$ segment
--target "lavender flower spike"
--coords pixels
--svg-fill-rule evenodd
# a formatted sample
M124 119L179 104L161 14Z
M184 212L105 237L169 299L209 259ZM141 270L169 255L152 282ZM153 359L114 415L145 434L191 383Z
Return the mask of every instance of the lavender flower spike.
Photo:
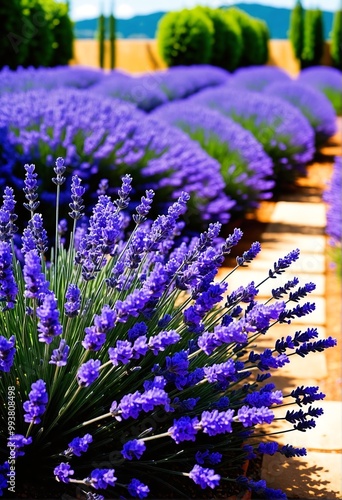
M30 423L39 424L41 421L41 416L45 411L46 405L48 401L48 395L46 390L46 386L45 382L41 379L40 379L31 385L31 390L29 394L29 400L23 403L23 409L25 410L24 421Z
M50 293L45 295L41 306L37 308L37 315L39 319L38 325L38 329L39 335L38 337L40 342L44 342L50 344L56 336L61 335L63 330L62 326L59 321L59 311L57 305L57 301L53 293Z

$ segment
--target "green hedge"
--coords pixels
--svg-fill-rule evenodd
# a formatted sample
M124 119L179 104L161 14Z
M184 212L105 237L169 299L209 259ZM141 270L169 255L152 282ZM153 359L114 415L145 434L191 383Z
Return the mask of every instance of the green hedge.
M0 67L8 66L14 69L20 65L37 67L42 66L54 66L67 64L72 57L73 37L73 25L68 14L68 5L54 0L1 0L0 16L2 31L5 35L0 37Z
M243 49L240 61L239 66L248 66L265 64L268 59L268 46L269 34L267 26L263 21L252 17L238 8L233 7L226 10L227 14L233 17L239 25L242 31Z
M214 29L211 21L199 7L192 9L184 9L180 11L167 13L158 23L157 38L159 53L168 66L199 64L205 64L210 62L212 56L213 36Z
M301 0L297 0L297 2L291 13L289 30L288 34L295 58L301 60L303 49L303 43L304 21L304 10L300 1Z
M305 12L304 22L303 50L301 59L303 68L311 66L319 65L323 54L324 44L323 19L321 9L310 9Z
M212 22L214 31L213 36L212 55L209 63L215 66L221 67L229 71L235 70L238 66L241 58L243 47L242 32L240 27L236 20L231 16L227 16L225 11L214 9L207 7L201 7L203 11Z

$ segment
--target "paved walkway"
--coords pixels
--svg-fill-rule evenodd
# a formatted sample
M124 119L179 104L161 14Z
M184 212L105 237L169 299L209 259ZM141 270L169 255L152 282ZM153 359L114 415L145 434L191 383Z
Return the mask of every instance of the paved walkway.
M316 310L306 317L297 319L290 325L278 325L270 329L269 333L257 343L259 348L274 347L275 339L310 327L317 327L321 338L331 335L326 330L326 299L326 249L327 239L325 235L326 217L326 206L322 201L321 194L314 190L306 189L304 195L297 191L283 195L281 200L276 203L267 226L261 237L262 252L245 270L241 268L229 278L229 287L232 291L238 286L246 284L252 279L257 283L264 279L271 265L290 250L298 247L301 251L300 259L275 284L275 280L268 280L259 290L260 299L268 298L270 290L296 276L300 279L300 285L312 281L317 285L316 290L310 294L308 300L316 303ZM342 393L339 401L323 400L312 406L322 406L325 414L317 420L317 427L304 433L297 431L277 435L278 442L306 448L308 453L306 457L287 459L279 454L264 457L262 467L262 476L271 488L280 488L292 499L342 499ZM305 358L293 356L290 364L281 369L277 377L273 377L278 387L288 393L298 386L323 386L329 377L326 353L312 353ZM333 155L341 154L340 137L336 147L325 152L325 159L330 162ZM291 424L280 420L279 431L291 428ZM339 344L335 349L342 349Z

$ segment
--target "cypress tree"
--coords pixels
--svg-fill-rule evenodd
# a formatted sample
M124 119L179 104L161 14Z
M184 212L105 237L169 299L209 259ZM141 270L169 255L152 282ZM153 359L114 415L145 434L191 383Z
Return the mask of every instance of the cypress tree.
M98 33L99 53L99 64L100 68L104 68L105 47L105 18L103 14L101 13L98 19Z
M301 0L297 0L296 4L291 13L290 19L290 23L288 35L293 49L294 54L297 59L301 60L302 53L303 49L303 42L304 20L304 10L300 1Z
M336 68L342 70L342 9L335 12L333 22L331 36L331 56L333 64Z
M112 5L112 10L109 19L109 30L110 50L110 68L112 71L115 67L115 51L116 31L116 21L114 15L114 5Z
M320 61L322 57L324 48L324 43L323 20L322 13L318 8L313 10L308 10L305 12L304 23L304 40L302 56L302 67L307 67L320 64Z

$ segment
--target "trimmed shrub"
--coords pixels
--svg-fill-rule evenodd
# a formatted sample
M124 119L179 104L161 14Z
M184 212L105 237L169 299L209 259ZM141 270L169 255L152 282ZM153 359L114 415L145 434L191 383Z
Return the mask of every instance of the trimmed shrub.
M158 24L157 35L158 46L159 52L162 58L168 66L199 64L205 64L210 62L212 56L213 34L213 25L209 18L199 9L185 9L165 14Z
M268 85L274 82L290 81L291 79L288 73L276 66L251 66L247 68L242 68L235 71L227 83L228 85L247 90L261 92Z
M304 22L303 49L301 60L303 68L320 64L324 48L324 40L323 19L321 9L305 10Z
M69 17L68 6L66 3L60 3L53 0L44 0L44 7L47 13L47 17L49 21L52 34L54 39L52 47L53 49L51 58L48 66L63 66L68 64L73 57L73 44L74 40L73 23Z
M303 49L304 35L304 10L300 1L301 0L297 0L297 1L291 13L290 20L290 25L288 34L291 44L295 58L301 61Z
M27 67L31 66L36 67L45 66L49 66L52 59L54 38L48 16L43 3L39 0L22 0L23 12L26 19L27 29L26 33L27 43L27 51L23 66Z
M266 22L260 19L255 18L254 20L256 23L257 30L259 33L260 45L260 49L259 56L255 64L263 65L268 62L269 54L269 49L270 33Z
M207 7L202 7L203 12L207 15L212 22L213 26L213 38L212 55L210 60L210 64L216 66L221 67L229 71L232 71L238 67L243 48L243 44L241 28L232 16L227 16L224 11Z
M334 15L332 30L331 35L331 55L334 66L342 71L342 41L341 43L342 37L342 9L336 11Z
M228 9L226 12L228 16L232 16L237 22L241 28L243 43L243 49L240 60L239 66L249 66L253 65L264 64L265 50L263 35L260 28L259 21L253 18L243 11L234 7Z
M130 104L118 100L101 98L87 91L62 89L48 92L40 90L19 94L7 94L0 98L2 113L0 119L1 145L1 180L11 179L18 188L22 188L22 164L35 162L40 173L41 181L42 200L46 203L46 214L52 209L51 194L53 187L50 180L54 157L63 155L68 169L82 178L87 188L87 200L93 203L97 187L104 177L114 183L128 172L134 173L138 185L136 196L141 196L146 189L158 189L161 196L156 205L157 211L166 211L171 202L178 198L182 190L188 191L191 196L189 213L197 227L201 220L212 220L217 218L225 223L229 218L229 209L235 204L223 194L224 182L220 173L220 165L202 150L196 142L192 141L182 131L150 118Z
M255 137L262 145L265 151L273 159L275 179L279 183L285 181L292 182L300 174L305 173L305 165L312 160L314 152L314 132L308 121L299 110L292 105L276 97L247 91L242 91L226 86L215 89L204 90L190 99L195 102L217 110L224 115L228 116L248 130L252 132Z
M315 133L315 140L317 146L321 145L330 137L335 134L337 130L336 125L336 115L333 107L329 100L319 91L303 83L291 82L293 83L283 82L277 82L265 88L265 93L273 95L285 100L295 106L307 118Z
M323 93L330 101L338 115L342 115L342 72L335 68L323 66L318 66L316 67L312 67L302 70L298 76L298 82L308 85Z
M263 149L261 145L250 132L246 130L229 118L223 116L218 112L191 102L187 100L162 106L155 111L152 116L178 127L188 134L192 139L197 141L206 152L221 164L221 173L225 182L225 193L237 203L231 211L236 212L242 212L257 207L260 200L272 197L271 191L274 185L273 181L269 180L273 173L272 162Z
M82 88L87 88L102 80L105 75L102 71L86 67L78 66L51 68L24 68L20 67L13 71L5 68L0 71L0 87L2 93L8 93L23 92L36 89L54 89L63 87Z
M27 39L25 36L27 28L26 23L26 18L24 18L20 0L2 0L0 4L0 17L2 34L0 37L0 68L7 66L13 69L23 63L26 57L27 51Z

